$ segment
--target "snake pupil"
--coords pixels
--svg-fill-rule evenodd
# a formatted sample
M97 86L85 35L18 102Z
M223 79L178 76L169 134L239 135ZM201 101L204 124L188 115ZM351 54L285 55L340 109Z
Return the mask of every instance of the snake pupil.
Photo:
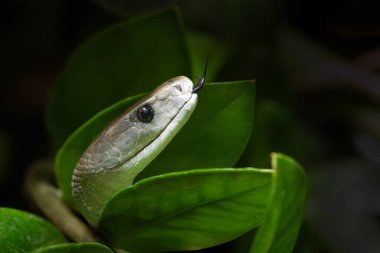
M149 105L147 104L137 109L136 113L139 120L140 121L144 123L148 123L152 121L154 116L154 111L152 107Z

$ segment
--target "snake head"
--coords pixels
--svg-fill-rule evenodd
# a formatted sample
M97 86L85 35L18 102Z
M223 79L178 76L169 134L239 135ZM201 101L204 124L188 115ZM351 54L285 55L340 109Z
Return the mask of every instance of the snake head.
M95 226L101 211L109 199L128 186L132 184L135 178L168 144L187 121L196 107L197 97L193 82L185 76L180 76L168 80L128 109L120 116L111 123L99 134L82 155L73 173L71 185L74 202L77 208L91 224Z

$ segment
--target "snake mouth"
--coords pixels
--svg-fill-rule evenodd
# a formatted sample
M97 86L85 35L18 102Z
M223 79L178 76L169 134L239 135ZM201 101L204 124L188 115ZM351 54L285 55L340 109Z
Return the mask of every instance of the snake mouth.
M206 77L207 70L208 64L208 58L207 58L204 70L203 76L200 78L196 77L196 78L198 81L197 85L193 88L193 93L198 93L199 91L204 85Z

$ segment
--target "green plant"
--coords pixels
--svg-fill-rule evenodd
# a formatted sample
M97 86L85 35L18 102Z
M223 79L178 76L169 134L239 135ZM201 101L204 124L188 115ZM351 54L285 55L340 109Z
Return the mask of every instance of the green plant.
M91 239L104 243L65 243L62 235L51 224L27 213L5 208L1 209L0 249L7 247L8 252L113 252L107 247L135 252L156 252L201 249L228 242L259 226L250 253L292 252L301 223L306 199L306 189L305 176L300 166L292 158L277 153L271 154L272 169L233 168L245 149L253 126L255 87L254 81L208 82L201 92L198 105L192 118L163 152L139 174L136 182L110 199L101 213L95 229L101 233L101 239L91 235ZM52 138L59 149L54 162L56 181L66 204L74 208L71 190L71 177L78 160L91 141L116 117L140 98L146 93L171 77L197 72L200 68L199 60L204 54L204 42L210 48L215 47L214 42L205 40L200 43L192 34L185 34L176 11L168 10L111 27L95 35L86 42L73 54L57 82L47 113L47 122ZM218 50L211 56L209 81L217 72L225 52ZM46 183L37 174L28 181L28 190L39 191L37 186ZM32 196L39 206L41 197L37 194ZM75 241L83 241L75 235L68 235ZM40 229L33 233L35 225ZM53 213L46 216L58 216Z

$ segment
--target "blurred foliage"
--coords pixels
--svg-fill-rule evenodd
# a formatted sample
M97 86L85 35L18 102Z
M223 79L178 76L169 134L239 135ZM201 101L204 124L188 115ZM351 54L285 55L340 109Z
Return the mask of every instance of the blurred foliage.
M20 180L27 165L37 157L52 154L42 122L42 115L47 93L69 53L91 34L118 21L165 7L173 3L178 5L190 34L205 34L215 43L210 47L223 48L225 58L217 61L222 66L217 66L212 80L227 80L256 79L257 107L257 117L249 145L252 155L246 152L238 164L263 166L269 162L266 153L273 150L289 153L305 165L311 184L311 202L308 207L306 216L307 226L303 230L296 247L296 252L352 253L380 251L377 244L379 229L376 218L380 213L377 197L379 190L373 180L379 177L380 142L378 138L379 126L379 37L378 32L380 21L378 1L278 1L243 0L233 1L142 1L135 3L128 1L48 1L38 0L34 1L4 1L0 15L2 30L1 40L3 81L0 92L1 127L11 141L12 152L5 160L10 160L10 171L1 190L6 204L27 208L20 194ZM213 50L206 49L206 42L199 57L187 56L193 62L203 63L203 52L209 52L213 62ZM225 245L206 252L229 252L230 246ZM357 211L365 221L344 213L351 209ZM197 38L185 38L191 51ZM322 179L331 180L329 188L325 188ZM348 224L355 220L359 221L353 230ZM71 133L81 122L77 122L65 136ZM270 138L281 133L287 138ZM192 62L184 74L195 68ZM336 192L336 185L348 187ZM263 129L270 129L271 134L264 134ZM369 167L371 176L366 176ZM273 115L273 120L265 116Z
M254 164L259 167L267 167L270 163L268 155L271 152L279 152L277 151L285 152L290 155L299 156L300 152L299 149L301 143L296 143L297 137L297 133L293 115L289 109L275 101L264 99L257 103L256 107L254 128L254 132L250 138L246 149L241 158L241 163Z

